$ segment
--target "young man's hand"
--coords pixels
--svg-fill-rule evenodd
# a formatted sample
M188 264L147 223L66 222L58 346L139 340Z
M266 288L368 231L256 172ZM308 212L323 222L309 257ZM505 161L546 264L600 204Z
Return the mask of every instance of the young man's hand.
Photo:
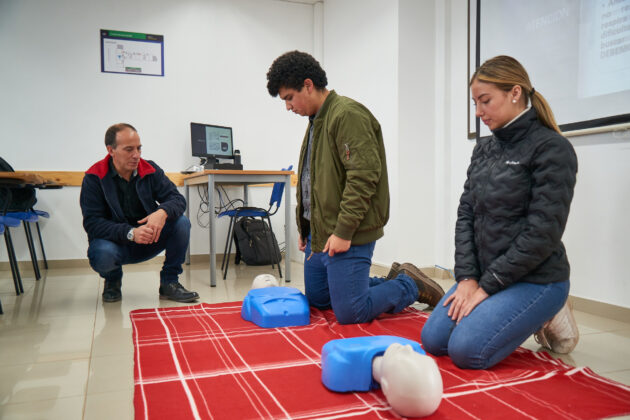
M306 240L300 235L298 239L298 247L301 252L304 252L306 247Z
M337 253L343 253L349 250L351 244L351 240L347 240L340 238L336 235L332 234L328 239L324 248L322 252L327 252L330 257L334 256Z

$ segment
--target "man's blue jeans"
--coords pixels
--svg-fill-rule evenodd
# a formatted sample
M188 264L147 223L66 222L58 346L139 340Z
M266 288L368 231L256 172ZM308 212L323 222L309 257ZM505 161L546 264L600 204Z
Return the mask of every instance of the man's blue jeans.
M304 271L305 291L310 305L320 309L327 309L332 308L338 321L342 324L369 322L384 312L395 313L400 311L414 302L418 297L418 289L414 281L407 276L403 274L394 279L387 281L383 278L369 276L372 255L375 245L375 241L365 245L353 246L346 252L329 257L327 253L320 252L311 254L311 241L308 237L305 252Z
M457 324L447 315L450 305L444 307L443 303L455 290L457 285L453 286L438 303L424 326L421 334L422 346L427 352L437 356L448 354L456 366L465 369L487 369L498 363L509 355L561 309L568 296L570 282L568 281L547 284L517 283L487 298L475 307L472 312Z
M107 281L114 281L121 280L123 274L122 265L142 262L151 259L165 249L165 259L160 275L161 284L178 281L178 276L183 272L182 267L189 242L191 224L184 215L173 221L168 219L162 230L158 242L151 244L139 244L132 242L123 245L104 239L95 239L90 242L87 254L91 267L102 277Z

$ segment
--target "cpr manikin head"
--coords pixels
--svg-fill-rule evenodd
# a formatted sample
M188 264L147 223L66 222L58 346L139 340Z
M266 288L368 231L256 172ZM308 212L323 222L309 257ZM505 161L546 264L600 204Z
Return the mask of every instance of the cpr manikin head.
M400 415L407 417L423 417L432 414L438 407L441 401L443 390L442 379L436 363L431 357L415 352L410 345L402 345L398 343L393 343L388 347L383 356L376 356L373 361L373 378L379 383L391 407Z
M270 274L262 274L255 277L253 281L251 289L256 289L268 287L274 287L279 286L278 280L274 276Z

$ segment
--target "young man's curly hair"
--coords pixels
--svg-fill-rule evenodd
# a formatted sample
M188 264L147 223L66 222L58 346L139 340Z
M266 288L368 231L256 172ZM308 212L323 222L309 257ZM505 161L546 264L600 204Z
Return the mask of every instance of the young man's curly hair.
M310 55L296 50L284 54L278 57L272 64L267 74L268 83L267 88L271 96L276 97L282 87L295 90L300 91L304 84L304 79L311 79L316 89L321 90L325 88L327 84L327 79L325 71L321 67L319 62Z

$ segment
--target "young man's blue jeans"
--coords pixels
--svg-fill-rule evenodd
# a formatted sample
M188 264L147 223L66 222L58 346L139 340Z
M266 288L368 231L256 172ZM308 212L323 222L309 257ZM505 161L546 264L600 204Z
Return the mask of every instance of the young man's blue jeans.
M418 289L414 281L404 274L400 274L397 278L387 281L383 278L369 276L373 251L375 246L375 242L357 246L351 246L347 252L336 254L332 257L323 252L311 254L311 241L308 237L305 252L304 272L305 290L310 305L320 309L327 309L332 308L338 321L342 324L369 322L384 312L395 313L400 311L414 302L418 297Z
M522 282L516 283L505 289L488 297L474 308L472 312L457 324L447 315L450 305L444 307L443 303L455 290L457 285L453 286L438 303L423 328L421 335L423 349L436 356L448 354L456 366L465 369L488 369L508 356L530 336L538 330L562 308L568 296L570 281L563 282L540 284Z
M178 277L182 272L182 265L185 260L185 256L189 241L191 224L184 215L173 221L168 219L162 230L158 242L151 244L138 244L131 241L127 244L122 245L105 239L95 239L90 242L88 250L88 258L91 266L106 281L114 281L121 280L123 274L122 265L142 262L151 259L165 249L165 259L160 275L160 283L164 284L178 281Z

